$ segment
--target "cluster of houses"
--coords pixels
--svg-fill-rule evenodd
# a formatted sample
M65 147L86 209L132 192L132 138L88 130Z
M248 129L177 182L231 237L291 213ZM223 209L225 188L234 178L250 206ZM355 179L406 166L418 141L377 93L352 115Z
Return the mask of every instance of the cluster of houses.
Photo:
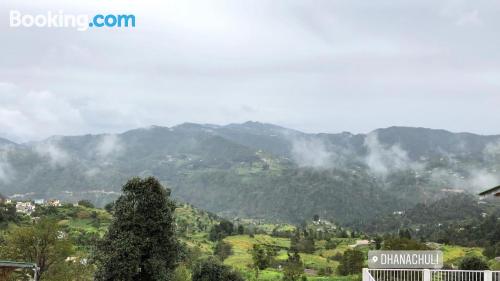
M16 212L28 215L30 215L36 210L36 206L47 206L58 207L62 206L60 200L54 199L49 200L41 199L37 199L33 201L14 201L10 199L5 199L3 203L6 204L15 204L16 210Z

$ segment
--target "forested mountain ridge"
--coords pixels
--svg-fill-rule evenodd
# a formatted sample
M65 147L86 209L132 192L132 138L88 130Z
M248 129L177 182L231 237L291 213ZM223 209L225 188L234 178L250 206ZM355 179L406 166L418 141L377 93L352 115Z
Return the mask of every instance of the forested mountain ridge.
M172 189L174 197L221 215L264 218L297 222L318 214L333 221L346 222L369 220L374 217L411 207L420 202L437 199L449 193L462 190L473 192L497 183L500 163L500 136L486 136L420 128L394 127L376 130L368 134L310 134L269 124L249 122L224 126L187 123L170 128L155 126L128 131L121 134L112 134L52 137L43 141L0 146L0 192L13 198L59 198L64 200L91 199L100 206L117 196L122 184L132 176L155 176Z
M0 139L0 146L12 145L16 145L15 143L7 139L1 138Z
M425 241L433 241L441 243L466 246L473 246L494 244L500 240L500 222L498 218L500 215L500 209L494 200L479 200L474 196L470 194L453 194L436 201L424 203L420 203L409 209L379 217L365 224L353 224L357 227L369 233L396 233L401 230L408 230L414 238Z
M412 207L402 211L394 212L383 217L378 218L365 225L365 230L372 232L388 232L406 228L418 228L423 225L427 225L431 227L435 227L439 224L461 222L471 220L478 220L482 218L482 214L491 213L494 205L484 201L480 201L474 196L470 194L450 194L448 196L432 202L419 203Z

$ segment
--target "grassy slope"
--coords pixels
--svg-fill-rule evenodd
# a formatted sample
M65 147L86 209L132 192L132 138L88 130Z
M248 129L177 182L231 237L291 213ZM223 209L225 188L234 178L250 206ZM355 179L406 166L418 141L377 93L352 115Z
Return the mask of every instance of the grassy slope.
M249 251L254 244L263 244L277 246L283 249L278 253L277 260L287 260L287 251L284 249L290 247L290 239L286 238L278 238L267 235L257 235L253 238L247 235L238 235L225 238L224 240L233 246L233 255L225 260L225 264L229 265L239 270L244 272L248 275L252 274L250 267L252 262L252 258ZM336 269L338 265L338 261L327 260L327 257L332 256L339 252L343 253L353 241L353 239L338 239L340 243L336 249L332 250L328 250L324 249L325 241L319 241L316 245L318 250L313 254L300 254L302 260L306 268L317 270L328 267ZM282 274L280 271L273 269L267 269L260 272L259 280L281 280ZM355 277L347 276L339 276L335 274L329 277L308 276L309 280L351 280Z
M204 255L210 255L213 251L214 243L208 240L208 231L213 224L218 223L218 218L206 212L195 209L188 205L182 205L176 209L176 219L180 239L190 247L198 247ZM264 244L277 246L282 248L277 256L277 260L286 260L287 256L286 249L290 247L290 239L274 237L267 234L257 234L253 238L248 235L238 235L226 237L224 240L233 246L233 255L227 258L224 263L241 271L251 281L254 274L251 268L252 258L249 251L254 244ZM58 208L58 217L62 218L59 223L64 226L71 237L76 238L83 235L91 235L103 236L112 218L110 214L103 210L81 207L70 207ZM317 270L328 267L334 270L338 267L338 262L327 258L343 252L355 243L355 239L345 238L336 238L339 243L335 249L329 250L325 249L326 240L316 241L316 251L312 254L300 254L306 268ZM446 245L439 248L443 251L445 263L457 265L460 259L466 255L481 255L482 249ZM267 281L276 280L281 280L282 274L278 269L267 269L260 272L259 280ZM347 277L339 276L335 273L330 277L308 276L309 280L353 280L353 276ZM272 224L263 224L258 226L259 230L270 231L276 227ZM500 268L500 264L490 261L493 268ZM294 227L287 225L280 225L281 229L290 229ZM88 249L79 248L79 253L84 255ZM360 248L367 253L368 247ZM100 223L96 224L95 216Z
M467 255L471 255L482 256L482 249L477 247L471 248L459 246L451 245L445 245L441 247L440 246L439 250L443 251L444 261L446 263L456 265L460 262L461 258Z

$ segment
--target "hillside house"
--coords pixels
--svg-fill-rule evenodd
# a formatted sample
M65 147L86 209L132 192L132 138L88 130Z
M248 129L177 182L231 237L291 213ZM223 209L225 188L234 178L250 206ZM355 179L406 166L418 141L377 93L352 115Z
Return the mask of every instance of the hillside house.
M45 204L45 200L43 199L35 199L34 202L35 204L40 205L44 205Z
M60 200L54 199L50 199L52 200L48 200L47 203L48 206L56 207L60 207L61 205L61 204Z
M30 215L35 211L36 207L33 203L28 201L29 202L17 202L16 205L16 212L21 213L28 215Z

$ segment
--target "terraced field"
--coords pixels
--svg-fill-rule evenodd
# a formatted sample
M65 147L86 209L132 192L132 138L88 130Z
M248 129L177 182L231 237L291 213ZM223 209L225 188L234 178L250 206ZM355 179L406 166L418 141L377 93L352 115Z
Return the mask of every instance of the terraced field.
M290 238L277 237L270 234L275 232L284 233L291 233L295 232L295 226L287 224L275 224L253 220L238 219L237 223L245 226L245 232L250 231L257 234L230 235L222 240L232 246L232 254L224 260L225 264L240 271L248 281L275 281L282 280L283 272L279 264L287 260L291 242ZM93 239L102 236L106 231L112 219L112 215L104 210L78 206L65 206L50 215L57 218L67 234L76 242L77 254L82 257L88 256ZM330 238L335 247L329 247L326 240L315 240L314 251L308 254L300 252L300 256L305 268L305 272L309 281L351 281L360 279L360 275L348 276L342 276L337 273L339 259L346 250L355 247L367 253L370 248L369 244L355 246L359 240L352 238ZM210 229L215 225L219 224L221 219L213 214L196 209L189 205L182 204L175 210L175 215L178 235L181 241L190 249L195 249L200 257L214 255L215 242L209 240ZM278 250L274 265L259 272L259 278L255 280L255 273L252 268L252 256L250 251L255 244L272 246ZM476 248L437 244L433 243L433 247L443 251L445 265L457 266L464 256L471 255L482 256L482 248ZM495 269L500 269L500 262L490 260L490 268ZM325 226L310 224L310 229L318 229Z

